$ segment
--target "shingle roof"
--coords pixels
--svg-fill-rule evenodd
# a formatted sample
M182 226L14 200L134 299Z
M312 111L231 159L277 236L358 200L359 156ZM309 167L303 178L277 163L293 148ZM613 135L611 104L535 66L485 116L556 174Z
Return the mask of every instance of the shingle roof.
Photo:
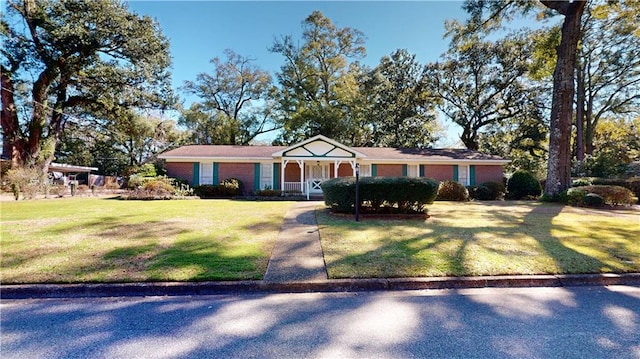
M502 157L486 154L471 150L465 149L402 149L382 147L354 147L353 149L367 156L367 160L423 160L427 157L432 160L478 160L505 161ZM187 158L191 157L210 158L244 158L248 159L253 158L271 158L274 153L286 149L286 146L246 146L224 145L187 145L163 153L160 158Z
M249 146L227 145L187 145L166 152L161 155L162 158L169 157L214 157L237 158L271 158L273 153L286 148L285 146Z
M466 149L409 149L397 148L375 147L358 147L354 149L366 155L368 159L396 159L415 160L427 157L431 159L446 160L450 159L463 160L504 160L502 157L481 153L477 151Z

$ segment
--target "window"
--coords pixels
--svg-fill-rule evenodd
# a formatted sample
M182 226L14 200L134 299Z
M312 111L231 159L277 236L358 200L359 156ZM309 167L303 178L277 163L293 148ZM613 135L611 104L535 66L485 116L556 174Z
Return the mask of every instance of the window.
M410 177L418 177L419 175L419 165L407 165L407 176Z
M200 167L199 174L200 175L199 182L200 185L213 184L213 163L200 163Z
M469 183L468 172L468 166L459 165L458 170L458 182L466 187Z
M260 189L264 189L268 188L273 189L273 164L271 163L261 163L260 166Z
M367 164L360 164L359 166L360 172L360 176L363 177L371 177L371 165Z

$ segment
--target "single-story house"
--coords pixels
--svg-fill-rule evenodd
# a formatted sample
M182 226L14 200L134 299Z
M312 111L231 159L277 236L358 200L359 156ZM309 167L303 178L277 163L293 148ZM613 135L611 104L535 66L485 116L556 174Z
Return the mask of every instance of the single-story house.
M357 164L360 176L394 176L427 177L441 181L446 180L455 180L466 186L488 181L503 182L503 165L510 161L499 157L465 149L406 149L375 147L350 147L321 135L319 135L289 146L187 145L163 153L158 157L165 160L168 176L185 180L191 185L216 184L226 179L237 178L243 182L245 192L249 193L260 189L270 189L307 194L321 194L320 184L327 179L336 177L355 176Z
M48 168L52 180L62 185L66 186L70 183L74 183L78 184L77 176L86 174L88 180L83 184L89 184L90 172L94 171L98 171L98 167L92 167L75 165L67 164L57 163L51 162Z

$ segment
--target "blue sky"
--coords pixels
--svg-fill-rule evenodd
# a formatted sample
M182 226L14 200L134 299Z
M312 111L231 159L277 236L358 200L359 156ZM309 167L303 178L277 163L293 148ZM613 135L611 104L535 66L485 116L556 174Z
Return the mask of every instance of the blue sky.
M131 10L141 15L147 15L157 19L165 35L170 39L173 62L173 83L176 90L187 80L194 80L197 74L203 72L212 73L213 68L209 61L214 57L224 58L223 51L228 48L243 56L249 56L256 59L256 65L275 74L284 61L282 55L268 52L276 37L291 35L296 39L300 38L302 21L315 10L319 10L338 27L350 27L362 31L366 38L367 57L361 61L370 66L376 66L382 56L390 54L397 49L403 48L416 55L418 61L424 64L435 61L447 49L448 39L443 39L445 19L466 19L466 13L461 9L462 1L353 1L349 2L337 1L263 1L259 2L237 1L230 2L214 1L152 1L130 0L129 5ZM449 124L449 142L453 142L459 130L456 125Z

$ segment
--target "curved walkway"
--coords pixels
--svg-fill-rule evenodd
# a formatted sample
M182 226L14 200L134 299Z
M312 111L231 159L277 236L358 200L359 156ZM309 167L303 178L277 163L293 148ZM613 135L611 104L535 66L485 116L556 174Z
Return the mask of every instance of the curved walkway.
M265 282L303 282L323 280L328 280L315 214L315 208L320 202L313 201L309 202L303 202L297 203L287 212L270 259L264 279Z

